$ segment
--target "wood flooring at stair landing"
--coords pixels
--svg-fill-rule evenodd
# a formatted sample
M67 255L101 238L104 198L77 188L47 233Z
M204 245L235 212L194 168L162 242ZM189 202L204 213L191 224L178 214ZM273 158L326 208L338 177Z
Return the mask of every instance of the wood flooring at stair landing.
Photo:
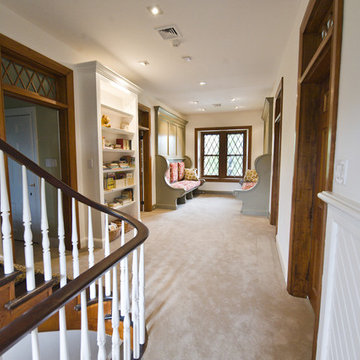
M247 360L257 359L296 360L310 360L314 317L308 300L291 297L287 294L275 244L274 229L265 218L240 215L240 202L229 196L202 195L181 206L176 211L156 210L150 213L142 213L142 219L150 229L150 237L146 243L146 312L149 341L143 360L188 360L193 359L220 360L224 359Z

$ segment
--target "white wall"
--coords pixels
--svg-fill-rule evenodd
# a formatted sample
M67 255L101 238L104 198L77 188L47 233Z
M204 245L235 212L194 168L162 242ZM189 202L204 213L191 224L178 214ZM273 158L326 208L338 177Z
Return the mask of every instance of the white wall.
M252 126L252 133L251 166L254 167L254 161L258 156L263 154L263 135L264 128L263 121L261 118L262 110L254 110L250 111L241 111L220 113L198 114L189 115L187 119L189 122L186 127L186 155L190 157L195 164L195 148L194 129L196 128L209 127L244 126ZM232 191L239 187L239 183L212 182L206 182L201 188L202 190L215 191Z
M292 186L294 166L295 146L296 109L297 93L298 60L299 44L299 31L301 22L305 12L309 0L302 0L299 9L298 14L294 22L293 31L289 34L289 38L283 54L275 80L272 95L274 97L282 76L284 78L283 89L283 104L281 158L280 175L279 208L279 218L277 240L276 238L280 259L283 269L285 280L287 280L289 246L290 224L292 193Z

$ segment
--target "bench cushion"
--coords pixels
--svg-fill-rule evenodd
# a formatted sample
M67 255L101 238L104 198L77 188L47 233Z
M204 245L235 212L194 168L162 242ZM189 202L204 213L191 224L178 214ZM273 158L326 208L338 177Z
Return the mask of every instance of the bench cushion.
M171 184L171 187L178 189L183 189L186 191L190 191L200 186L201 185L201 181L200 180L198 181L182 180Z

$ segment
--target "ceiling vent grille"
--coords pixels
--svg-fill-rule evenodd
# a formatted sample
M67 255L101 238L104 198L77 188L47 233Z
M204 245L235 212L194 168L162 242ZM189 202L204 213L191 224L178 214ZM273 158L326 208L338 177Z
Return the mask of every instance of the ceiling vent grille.
M160 36L165 40L171 40L183 38L182 37L180 32L175 25L170 25L172 26L166 26L154 29L160 34Z

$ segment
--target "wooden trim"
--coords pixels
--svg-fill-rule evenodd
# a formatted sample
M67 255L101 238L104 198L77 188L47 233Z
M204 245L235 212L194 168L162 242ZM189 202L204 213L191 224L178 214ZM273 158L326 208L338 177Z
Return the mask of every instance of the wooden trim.
M59 110L60 146L61 150L62 180L75 189L77 189L76 139L75 134L74 98L73 75L73 71L66 67L31 49L1 34L0 35L0 53L36 71L37 70L54 77L56 82L56 92L57 99L53 100L27 90L22 89L8 84L1 84L0 117L0 134L5 140L5 122L3 102L3 94L18 98L45 106L54 108ZM71 249L71 222L67 221L65 231L66 235L65 240L67 249ZM70 219L71 209L71 205L66 197L64 197L64 216L65 220Z
M46 97L44 97L36 93L16 87L17 86L6 84L2 84L5 95L9 95L10 96L28 101L53 108L58 109L68 109L68 105L55 100L50 99Z
M287 290L290 294L301 297L314 296L312 302L315 313L315 319L313 349L313 359L316 359L317 334L319 322L320 306L320 295L311 294L321 294L321 277L323 253L322 244L319 245L316 257L312 255L312 241L325 239L325 226L321 226L320 222L313 224L319 217L319 213L314 211L317 198L317 191L331 191L333 182L339 83L343 13L343 0L311 0L305 13L300 31L298 84L295 157L292 200ZM319 112L321 107L323 93L328 86L329 98L327 120L328 120L327 145L326 151L322 153L325 165L323 174L325 181L320 185L321 189L315 190L315 177L318 179L316 153L317 145L320 140L315 137L316 130L314 125L321 116ZM331 10L333 14L333 25L328 33L328 37L321 41L319 37L319 30ZM316 236L310 231L316 225ZM316 279L314 284L312 274L317 274ZM322 214L326 219L326 207ZM313 265L317 263L315 271Z
M144 210L148 212L148 211L152 211L152 168L151 145L151 109L144 105L139 103L137 109L148 114L148 122L147 126L148 130L144 132L144 159L147 159L144 162L144 174L146 174L144 184Z
M199 169L199 149L198 151L199 144L201 145L203 136L201 136L200 143L198 139L200 134L207 133L217 133L223 131L228 133L235 132L235 130L242 131L247 131L248 136L244 140L244 147L248 149L247 153L244 156L244 162L245 166L244 173L246 168L251 168L251 161L252 139L252 126L232 126L228 127L218 127L196 128L194 129L195 159L195 167ZM228 177L226 175L220 173L219 176L214 177L210 176L204 176L202 175L200 176L210 182L237 182L241 179L237 177L236 178ZM202 146L201 146L200 153L201 169L203 169L203 163ZM221 147L224 149L224 146ZM225 150L226 152L226 145Z
M272 177L271 202L270 217L270 224L276 226L276 234L278 227L278 218L279 202L280 180L281 154L282 130L283 103L283 77L282 77L278 86L275 97L274 102L274 128L273 132L274 136L273 162Z

